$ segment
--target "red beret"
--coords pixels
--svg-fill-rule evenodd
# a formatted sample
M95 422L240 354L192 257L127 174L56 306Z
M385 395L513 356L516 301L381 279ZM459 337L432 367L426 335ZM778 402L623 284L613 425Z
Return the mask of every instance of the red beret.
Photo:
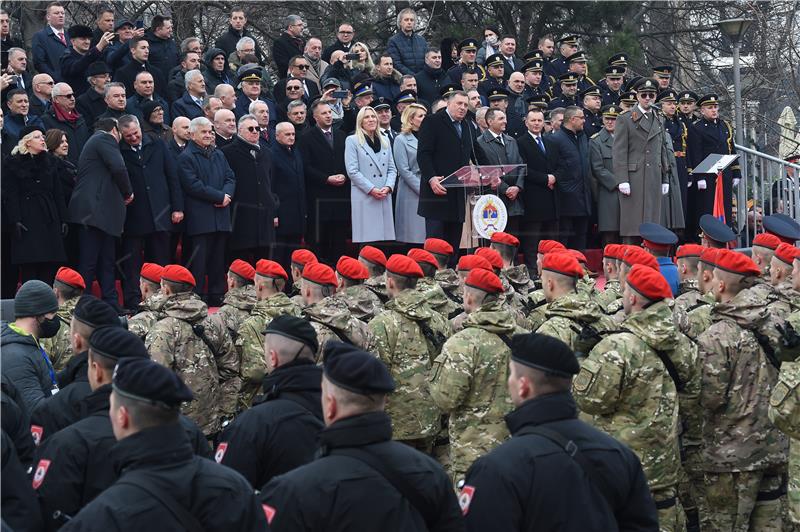
M154 283L160 283L162 276L163 271L163 267L157 264L153 263L144 263L141 268L140 275L143 278Z
M541 240L538 245L538 253L543 254L558 250L562 250L566 249L564 245L557 241L553 240Z
M542 263L542 270L548 270L560 274L580 278L584 275L583 269L574 256L569 253L560 253L556 252L545 254Z
M164 267L162 273L162 279L167 281L188 284L194 287L196 283L195 279L189 270L182 266L173 264L171 264Z
M407 255L418 263L426 263L431 265L436 268L438 268L438 263L436 259L431 252L418 248L412 248Z
M435 238L429 238L425 240L423 248L427 251L431 253L448 256L453 254L453 247L449 243L444 240Z
M67 267L60 267L56 274L55 279L60 282L75 288L79 288L84 291L86 287L83 277L76 271Z
M641 264L649 267L659 272L659 266L655 257L640 247L633 246L629 246L623 260L624 263L631 267L636 264Z
M650 300L660 300L673 297L669 284L660 272L656 269L640 264L634 264L631 269L627 274L626 281L632 288L645 297Z
M336 267L336 271L343 277L353 280L365 280L369 278L369 273L366 267L358 260L348 256L342 256L337 262Z
M800 249L790 244L785 243L781 243L775 250L775 257L787 264L791 266L795 259L800 259Z
M257 261L256 268L256 272L259 276L274 278L281 278L288 281L288 275L284 268L278 263L274 261L266 259L261 259Z
M459 260L457 266L457 271L469 271L476 268L482 268L492 271L492 266L485 258L475 255L463 255Z
M494 243L503 244L515 247L518 247L520 243L519 239L515 236L509 233L503 232L494 232L491 237L491 242Z
M622 260L622 257L624 250L621 245L617 244L609 244L604 247L603 254L603 258L607 258L619 260Z
M387 258L383 252L377 248L368 245L363 247L359 253L359 258L362 258L374 264L379 265L385 267L387 262Z
M252 281L255 275L255 270L249 263L245 261L240 259L236 259L230 264L229 271L245 279Z
M473 268L469 273L465 281L466 285L483 291L489 293L503 293L504 291L502 284L498 276L488 269L480 268Z
M781 243L781 239L777 236L773 234L769 233L761 233L756 235L752 243L754 246L758 246L767 248L772 250L776 250Z
M386 270L394 274L414 278L420 278L424 276L424 274L422 270L415 260L405 255L397 254L393 254L386 263Z
M583 265L585 265L587 261L585 255L581 252L577 250L571 249L567 250L577 261Z
M485 259L488 261L493 269L503 269L503 261L501 256L497 250L491 248L481 247L476 250L475 255L476 255Z
M705 263L711 266L715 266L718 254L719 248L705 248L702 252L700 256L700 262Z
M291 262L298 265L303 266L309 263L318 262L316 255L308 249L298 249L291 253Z
M757 276L761 274L761 271L751 258L742 253L726 249L719 249L716 258L716 268L732 273L747 276Z
M312 262L305 265L301 276L307 280L321 285L338 286L338 282L333 269L324 264L316 262Z
M679 247L676 252L676 259L687 258L699 258L702 254L705 249L705 247L698 244L684 244Z

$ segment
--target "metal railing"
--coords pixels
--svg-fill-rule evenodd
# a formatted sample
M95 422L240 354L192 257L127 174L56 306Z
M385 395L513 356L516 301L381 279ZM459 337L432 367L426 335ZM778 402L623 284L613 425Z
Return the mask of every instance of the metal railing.
M736 144L736 149L740 157L739 161L741 176L736 195L737 205L736 228L739 235L739 247L749 247L754 236L763 231L761 221L764 215L783 213L800 222L800 165L787 162L779 158ZM740 216L743 211L746 216Z

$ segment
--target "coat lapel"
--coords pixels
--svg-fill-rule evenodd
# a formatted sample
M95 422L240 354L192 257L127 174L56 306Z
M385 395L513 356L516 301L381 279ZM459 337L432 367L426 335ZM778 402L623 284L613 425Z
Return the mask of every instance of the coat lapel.
M366 143L361 145L361 149L372 159L375 164L377 171L383 174L380 162L377 157L380 154L376 154Z

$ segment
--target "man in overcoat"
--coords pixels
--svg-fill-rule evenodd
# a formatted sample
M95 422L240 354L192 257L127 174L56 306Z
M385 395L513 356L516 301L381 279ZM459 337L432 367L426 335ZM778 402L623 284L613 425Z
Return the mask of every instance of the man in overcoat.
M604 246L609 243L617 243L619 239L620 209L618 188L613 169L613 155L614 133L618 116L621 109L618 105L613 104L604 106L601 111L603 124L603 129L590 138L590 162L593 179L592 187L597 208L598 227Z

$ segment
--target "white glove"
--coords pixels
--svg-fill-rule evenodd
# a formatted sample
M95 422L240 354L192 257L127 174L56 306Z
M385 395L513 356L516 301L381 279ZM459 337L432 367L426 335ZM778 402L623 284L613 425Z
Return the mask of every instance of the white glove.
M618 185L618 189L622 194L627 196L631 194L630 184L627 182L623 182L625 183L621 183Z
M706 190L707 188L707 184L705 180L698 180L697 184L697 188L700 190Z
M665 183L663 183L662 186L662 195L667 195L669 192L669 184Z
M740 179L736 178L738 179L733 179L732 185L734 186L732 187L737 187L740 181Z
M687 188L691 188L693 184L694 183L690 181L689 183L688 181Z

